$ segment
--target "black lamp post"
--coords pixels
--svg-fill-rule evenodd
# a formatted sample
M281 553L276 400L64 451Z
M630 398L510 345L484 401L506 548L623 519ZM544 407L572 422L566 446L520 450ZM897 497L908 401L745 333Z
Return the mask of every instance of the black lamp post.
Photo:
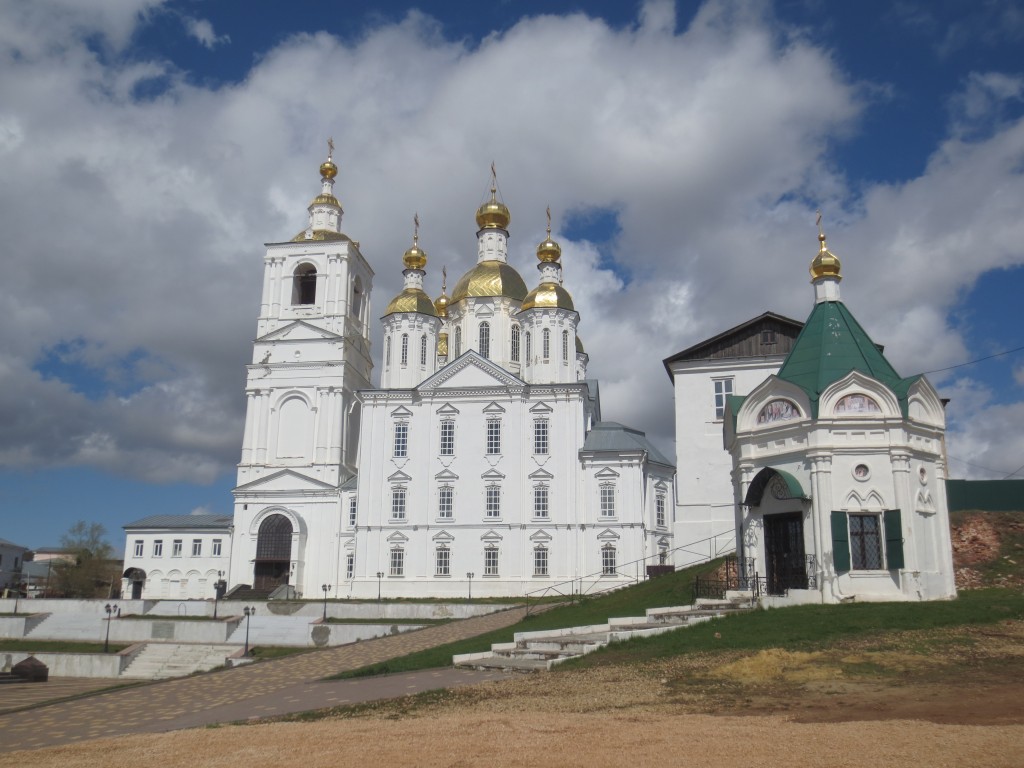
M218 605L221 594L223 582L223 572L218 570L218 580L215 584L215 607L213 617L216 620L218 616Z
M330 586L327 584L323 584L321 588L322 588L324 594L323 613L323 621L326 622L327 620L327 597Z
M376 575L378 579L378 603L382 602L381 601L381 581L384 575L384 572L377 572Z
M472 597L472 580L475 574L472 572L467 572L468 585L469 585L468 593L468 597L471 601Z
M250 619L252 615L255 615L256 611L256 606L247 606L242 610L246 618L246 628L245 645L243 653L244 657L249 655L249 635Z
M110 622L114 614L117 612L118 608L116 604L112 605L108 603L105 606L105 611L107 618L104 649L104 653L109 653L109 636Z

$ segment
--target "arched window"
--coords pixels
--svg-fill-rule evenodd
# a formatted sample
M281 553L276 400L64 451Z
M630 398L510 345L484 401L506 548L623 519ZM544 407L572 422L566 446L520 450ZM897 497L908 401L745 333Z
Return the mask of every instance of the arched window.
M408 334L403 334L401 338L401 364L403 367L407 365L408 361L408 355L409 339Z
M485 358L489 358L490 340L490 331L489 324L485 321L480 323L479 330L479 342L478 346L480 355Z
M542 334L542 357L544 361L548 361L550 358L550 329L544 328Z
M569 359L569 333L567 330L563 330L562 335L562 362L567 363Z
M362 321L361 314L363 310L363 300L364 298L361 279L357 276L353 281L352 297L350 315L357 320Z
M317 274L316 267L311 264L302 264L297 267L293 275L292 298L292 305L310 305L315 304L316 294Z
M385 361L384 359L385 368L389 368L391 361L391 338L390 336L385 339Z
M459 357L461 353L461 344L462 338L461 327L457 327L455 330L454 343L454 353L453 358Z
M425 334L421 336L420 351L420 366L426 366L427 362L427 338Z
M516 324L513 324L511 330L511 360L514 362L520 362L520 326Z
M280 514L273 514L266 518L261 524L258 531L256 553L255 559L259 561L263 560L274 561L289 561L291 556L292 530L291 520Z
M528 365L531 363L532 357L532 340L530 332L525 332L525 364Z

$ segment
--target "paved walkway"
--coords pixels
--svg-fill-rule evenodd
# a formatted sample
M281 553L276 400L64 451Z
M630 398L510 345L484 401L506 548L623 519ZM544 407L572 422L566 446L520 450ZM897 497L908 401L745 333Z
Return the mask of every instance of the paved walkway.
M206 674L102 693L81 699L0 715L0 747L5 751L40 748L90 739L134 733L156 732L263 717L391 697L414 692L499 678L498 674L446 669L342 681L321 681L324 677L509 626L525 617L525 608L518 608L396 635Z

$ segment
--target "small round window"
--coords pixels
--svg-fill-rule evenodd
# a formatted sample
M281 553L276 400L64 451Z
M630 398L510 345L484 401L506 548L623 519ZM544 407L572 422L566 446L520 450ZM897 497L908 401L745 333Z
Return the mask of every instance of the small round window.
M870 476L870 468L865 464L862 463L857 465L853 469L853 475L856 480L861 481L866 481Z

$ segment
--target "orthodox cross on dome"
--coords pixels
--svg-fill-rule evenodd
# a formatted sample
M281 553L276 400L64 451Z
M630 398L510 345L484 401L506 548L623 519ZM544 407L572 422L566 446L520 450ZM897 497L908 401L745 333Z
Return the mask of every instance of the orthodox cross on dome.
M333 155L334 146L333 137L329 137L327 141L328 149L329 150L328 155L328 159L332 159Z
M442 267L442 293L446 293L446 265Z
M816 223L819 231L819 235L823 235L822 220L822 214L819 208L816 212L817 215L816 219Z
M414 214L414 244L418 242L418 231L420 223L418 217L418 212Z
M493 160L490 168L492 177L491 184L491 190L492 194L496 193L496 168L495 163Z
M547 206L546 210L547 222L546 232L549 240L550 239L551 229L551 213L550 206Z

